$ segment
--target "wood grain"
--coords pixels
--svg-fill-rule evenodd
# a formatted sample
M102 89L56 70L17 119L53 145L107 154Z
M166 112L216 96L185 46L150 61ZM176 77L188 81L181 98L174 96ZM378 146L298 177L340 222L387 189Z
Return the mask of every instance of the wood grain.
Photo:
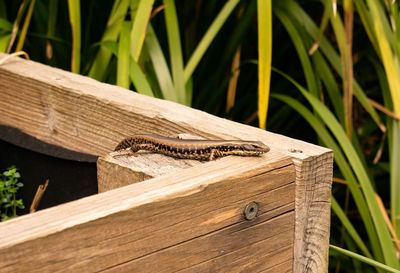
M12 58L0 67L0 82L1 98L0 105L2 110L1 123L18 128L48 143L59 145L77 151L98 155L103 155L113 150L117 143L125 137L136 133L156 133L169 136L184 133L202 136L206 138L227 139L243 139L263 141L272 148L294 157L302 158L331 152L327 149L249 126L240 124L171 102L152 98L138 94L116 86L105 84L89 78L37 63L16 58ZM0 53L0 59L7 55ZM290 152L294 150L303 151L294 153ZM12 102L13 108L8 103Z
M178 176L174 173L134 184L11 220L0 225L0 266L4 272L94 272L102 270L128 272L175 272L179 270L190 272L206 272L203 268L217 268L224 264L217 272L235 272L240 269L246 272L252 272L257 268L267 268L277 261L285 261L293 256L295 170L291 160L277 155L266 160L235 158L225 158L181 171ZM243 216L243 208L251 201L257 202L260 207L259 216L252 221L246 221ZM286 253L281 253L281 249L287 249ZM255 260L258 255L263 258Z
M169 136L183 132L202 136L206 138L259 140L270 146L272 151L292 157L296 170L296 189L295 216L296 224L294 260L294 272L327 272L330 214L330 195L332 172L332 152L328 149L216 117L203 112L170 102L151 98L134 93L118 87L98 82L89 78L67 72L37 63L16 58L12 58L0 67L0 124L16 127L40 140L76 151L99 155L104 155L113 149L122 138L139 133L156 133ZM6 56L0 53L0 58Z
M171 173L176 173L183 169L184 169L203 164L204 163L194 160L177 160L173 158L159 154L150 153L146 152L135 155L128 155L124 154L124 151L119 151L115 152L111 152L103 157L99 157L97 163L98 187L99 192L102 192L139 182L155 177Z
M325 153L318 157L314 156L304 160L294 159L294 163L296 167L296 230L295 247L294 251L295 255L295 269L299 272L327 272L328 268L329 243L331 194L331 187L333 171L332 167L333 153Z

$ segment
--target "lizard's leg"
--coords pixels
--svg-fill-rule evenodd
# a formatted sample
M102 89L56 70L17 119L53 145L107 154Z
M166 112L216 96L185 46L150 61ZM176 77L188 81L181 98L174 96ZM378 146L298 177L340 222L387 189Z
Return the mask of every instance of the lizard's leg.
M216 149L212 149L210 153L210 155L208 159L210 161L214 160L215 159L219 156L220 156L220 154L218 150Z
M139 144L132 144L129 148L123 149L118 151L117 157L122 156L135 156L137 152L142 150L153 151L154 149L157 150L151 144L145 143L141 143Z
M225 156L224 155L220 150L216 149L211 149L210 155L208 159L209 161L217 159L219 157Z
M115 153L116 154L111 157L115 158L125 156L133 156L136 154L130 149L132 148L125 148L127 149L117 150L119 151L114 151L113 154Z

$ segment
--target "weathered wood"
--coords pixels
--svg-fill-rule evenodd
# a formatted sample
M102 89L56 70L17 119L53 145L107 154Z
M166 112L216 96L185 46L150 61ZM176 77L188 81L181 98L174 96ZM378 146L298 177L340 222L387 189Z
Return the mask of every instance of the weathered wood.
M179 176L172 174L149 180L55 207L9 221L0 225L0 267L3 272L93 272L101 270L137 272L169 272L184 270L191 272L204 272L203 268L219 268L217 272L252 272L252 267L256 266L261 269L292 259L293 254L295 170L290 159L284 158L278 153L271 153L267 159L253 158L245 160L241 158L225 158L180 171ZM256 201L260 207L259 216L252 221L244 221L243 210L247 203Z
M294 157L294 163L296 167L296 196L295 200L296 208L296 219L295 242L295 269L299 272L327 272L328 263L329 237L330 223L331 187L333 171L332 165L333 157L333 153L324 153L319 156L315 156L301 160Z
M296 158L303 159L313 156L318 156L324 153L331 153L328 149L248 126L240 124L171 102L140 95L117 86L101 83L89 78L37 63L16 58L12 58L0 67L0 105L2 112L0 123L6 125L16 127L48 143L59 145L77 151L98 155L103 155L113 150L117 143L125 137L137 133L156 133L164 135L172 135L182 133L188 133L202 136L206 138L259 140L268 144L271 148ZM13 107L9 107L9 102L13 102ZM0 58L4 58L5 54L0 54Z
M201 162L194 160L176 160L176 159L158 154L146 153L140 153L140 155L123 155L123 152L113 152L103 157L99 157L97 162L98 188L99 192L103 192L149 179L155 177L171 173L178 172L183 169L189 168L195 166L201 165Z
M259 140L269 145L273 151L291 156L296 167L295 228L294 272L323 272L327 270L330 214L330 192L332 172L332 152L327 149L244 125L239 124L170 102L154 99L134 93L118 87L100 83L94 80L33 62L13 58L0 66L0 124L13 126L48 143L63 146L72 150L98 155L103 155L112 150L122 138L137 133L156 133L166 135L171 135L183 132L210 138ZM0 58L6 56L0 53Z

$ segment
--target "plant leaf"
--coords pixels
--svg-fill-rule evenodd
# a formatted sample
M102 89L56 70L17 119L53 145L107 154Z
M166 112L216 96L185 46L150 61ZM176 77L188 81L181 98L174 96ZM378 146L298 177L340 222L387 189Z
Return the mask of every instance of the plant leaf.
M68 0L69 13L69 17L71 26L72 34L72 48L71 71L75 73L79 73L80 71L80 61L81 39L81 24L80 5L80 1L78 0Z
M183 104L190 105L190 101L186 98L191 97L186 95L183 63L183 58L181 46L181 41L179 28L178 21L175 4L174 0L164 0L165 8L165 18L167 33L169 49L169 53L171 66L172 74L175 90L177 94L178 103L179 102Z
M374 260L370 258L368 258L358 254L339 247L338 246L330 245L330 248L334 251L336 251L343 254L355 259L356 259L365 263L373 266L379 269L382 269L386 271L386 272L399 273L400 273L400 271L392 267L388 266L384 264Z
M207 31L201 40L191 56L184 70L184 75L185 83L187 83L203 56L206 51L215 37L218 33L227 19L239 2L239 0L228 0Z
M127 13L129 5L129 0L122 0L115 2L111 13L107 23L107 27L105 30L100 43L101 46L98 52L90 69L89 73L89 77L102 81L104 81L106 76L106 71L109 66L110 60L113 53L101 44L105 41L116 42L119 36L124 20L125 14Z
M270 84L271 72L272 50L272 1L258 0L258 4L257 8L258 16L257 15L258 23L258 70L258 109L259 127L265 129L266 127L267 115L269 98Z
M400 267L389 231L375 198L375 192L372 186L372 182L370 180L361 160L360 159L343 129L332 114L323 103L322 103L308 92L300 85L283 74L290 82L292 82L308 101L312 106L313 108L324 121L327 126L335 136L342 148L356 175L372 217L377 233L383 254L385 262L389 265L396 268Z
M149 23L151 12L153 6L154 0L141 0L138 5L137 11L136 11L134 20L133 25L130 36L131 42L130 53L134 61L138 63L139 58L145 38L146 34L146 30Z
M166 61L160 45L151 24L150 24L148 28L148 34L146 35L145 42L144 46L145 46L152 63L157 79L159 85L162 93L163 98L173 101L177 102L178 100L171 77L171 75Z
M131 29L131 22L124 22L122 26L119 42L118 50L117 71L117 85L125 88L129 89L130 82L129 78L130 72L129 73L130 67L130 44L129 33Z
M36 1L37 0L31 0L26 16L24 21L23 26L20 33L17 45L15 51L17 52L22 50L27 34L27 33L30 23L33 11Z
M135 86L137 92L141 94L153 97L155 97L155 96L147 79L145 74L142 71L140 67L135 61L131 59L130 66L130 78L133 83Z

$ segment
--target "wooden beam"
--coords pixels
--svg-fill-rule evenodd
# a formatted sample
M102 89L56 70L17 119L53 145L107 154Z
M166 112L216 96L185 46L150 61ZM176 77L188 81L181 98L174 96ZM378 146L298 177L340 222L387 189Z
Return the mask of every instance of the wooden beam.
M225 158L180 171L178 175L174 173L85 198L2 223L0 227L0 267L3 272L27 272L34 269L50 272L62 271L77 272L113 271L118 270L132 272L160 272L174 272L180 270L187 272L202 272L202 268L214 268L219 272L236 272L240 269L250 273L256 266L259 270L282 265L289 271L293 265L293 253L295 174L294 167L290 158L284 158L278 153L271 153L267 159L255 158ZM256 202L259 206L259 215L252 221L245 220L243 214L244 207L251 202Z
M125 137L136 133L156 133L164 135L173 135L181 133L188 133L208 138L231 139L251 139L263 141L276 150L288 155L302 159L330 152L330 150L314 145L210 115L204 112L171 102L147 97L119 87L102 83L84 76L78 75L38 63L17 58L12 58L0 67L0 105L2 112L0 119L1 124L19 128L23 131L45 142L64 147L76 151L97 155L103 155L113 150L117 143ZM0 53L0 59L7 55Z
M99 192L103 192L124 186L143 181L156 177L171 173L175 173L188 168L201 165L201 162L194 160L177 160L171 157L161 155L152 153L140 153L140 155L124 155L118 152L112 152L103 157L99 157L97 163L98 187Z
M327 270L329 242L330 208L330 197L333 156L331 150L314 145L220 118L171 102L146 97L116 86L101 83L94 80L37 63L16 58L12 58L0 66L0 107L2 111L0 118L0 124L16 127L40 140L76 151L99 155L104 155L112 150L123 137L138 133L157 133L165 135L172 135L180 133L189 133L207 138L260 140L269 145L272 151L279 152L292 158L296 169L296 182L295 211L296 225L294 258L294 272L315 272L322 269ZM0 54L0 59L7 55Z

